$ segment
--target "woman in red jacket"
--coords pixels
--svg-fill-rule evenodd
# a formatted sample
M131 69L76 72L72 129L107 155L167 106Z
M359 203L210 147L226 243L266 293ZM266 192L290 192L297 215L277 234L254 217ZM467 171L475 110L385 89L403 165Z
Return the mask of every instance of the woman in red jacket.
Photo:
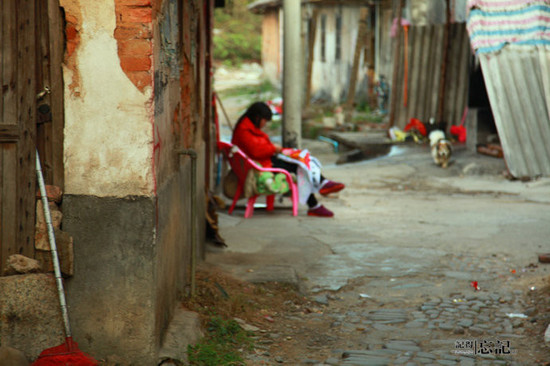
M256 102L250 106L238 121L233 132L232 143L240 148L245 154L265 167L273 167L282 168L290 172L297 173L297 165L277 158L277 154L282 152L282 146L275 144L271 142L268 135L261 130L273 116L270 107L266 104L262 102ZM334 216L333 212L325 208L323 205L319 204L314 194L310 194L307 200L308 210L308 216L329 217ZM332 181L327 179L321 175L321 187L318 192L322 195L326 195L340 191L345 187L344 184Z

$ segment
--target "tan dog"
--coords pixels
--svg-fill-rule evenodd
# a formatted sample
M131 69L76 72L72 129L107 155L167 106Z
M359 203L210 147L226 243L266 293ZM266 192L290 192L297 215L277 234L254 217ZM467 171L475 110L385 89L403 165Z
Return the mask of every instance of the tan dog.
M432 156L435 163L436 164L444 168L448 166L451 158L452 152L452 146L450 141L446 139L443 131L439 130L433 130L429 135L431 151Z

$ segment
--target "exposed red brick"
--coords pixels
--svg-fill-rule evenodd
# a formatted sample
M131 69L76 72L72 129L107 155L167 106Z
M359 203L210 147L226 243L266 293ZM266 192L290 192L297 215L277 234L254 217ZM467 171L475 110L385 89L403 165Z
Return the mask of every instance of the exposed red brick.
M148 7L141 7L135 8L125 7L121 7L121 23L148 23L152 22L152 9Z
M117 0L118 4L128 6L135 6L133 7L145 6L150 7L152 3L151 0Z
M66 37L67 41L71 41L75 40L79 37L78 32L76 29L75 25L71 23L67 23L67 25L65 29Z
M134 39L152 39L152 32L151 27L144 24L130 23L122 25L116 27L114 34L115 38L119 41L129 40Z
M126 73L134 71L148 71L151 69L152 63L150 56L140 56L136 57L132 56L119 56L122 68Z
M78 45L78 39L74 41L68 41L66 45L66 57L67 59L70 58L75 51Z
M65 15L65 19L67 23L76 24L78 24L78 20L77 17L71 14L66 13Z
M67 41L66 50L66 59L70 58L78 46L80 42L80 35L78 29L78 20L75 16L70 14L66 14L66 19L65 36Z
M63 193L60 187L52 185L45 185L46 196L47 196L49 202L53 202L60 203L62 199ZM41 192L37 190L36 195L36 199L41 199Z
M150 56L152 53L152 43L148 40L143 40L135 39L137 40L121 41L118 42L118 50L119 56L133 56L137 57L142 56Z
M145 87L152 84L152 76L150 72L152 65L152 61L151 57L152 53L152 0L115 0L116 26L114 36L117 41L119 58L121 67L131 81L139 90L143 91Z
M146 71L137 71L133 72L128 72L127 75L128 77L131 81L139 90L143 92L146 87L152 85L152 77L150 72Z

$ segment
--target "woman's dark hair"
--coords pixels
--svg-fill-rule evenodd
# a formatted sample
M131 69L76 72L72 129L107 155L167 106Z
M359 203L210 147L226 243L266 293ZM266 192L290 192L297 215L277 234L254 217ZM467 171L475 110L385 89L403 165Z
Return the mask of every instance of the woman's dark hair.
M260 128L260 122L262 118L270 121L272 118L272 112L270 108L266 103L262 102L254 102L239 119L237 125L246 117L248 117L254 125L258 128Z

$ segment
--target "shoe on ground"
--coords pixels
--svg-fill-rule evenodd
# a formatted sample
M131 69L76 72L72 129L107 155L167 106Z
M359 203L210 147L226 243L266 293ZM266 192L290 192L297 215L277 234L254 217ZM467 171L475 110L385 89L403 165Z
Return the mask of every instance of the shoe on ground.
M316 207L309 209L307 213L308 216L325 217L333 217L334 213L323 206L324 205L320 205Z
M319 191L321 195L325 196L329 194L338 192L345 188L345 186L343 183L335 182L330 180L326 180L323 184Z

